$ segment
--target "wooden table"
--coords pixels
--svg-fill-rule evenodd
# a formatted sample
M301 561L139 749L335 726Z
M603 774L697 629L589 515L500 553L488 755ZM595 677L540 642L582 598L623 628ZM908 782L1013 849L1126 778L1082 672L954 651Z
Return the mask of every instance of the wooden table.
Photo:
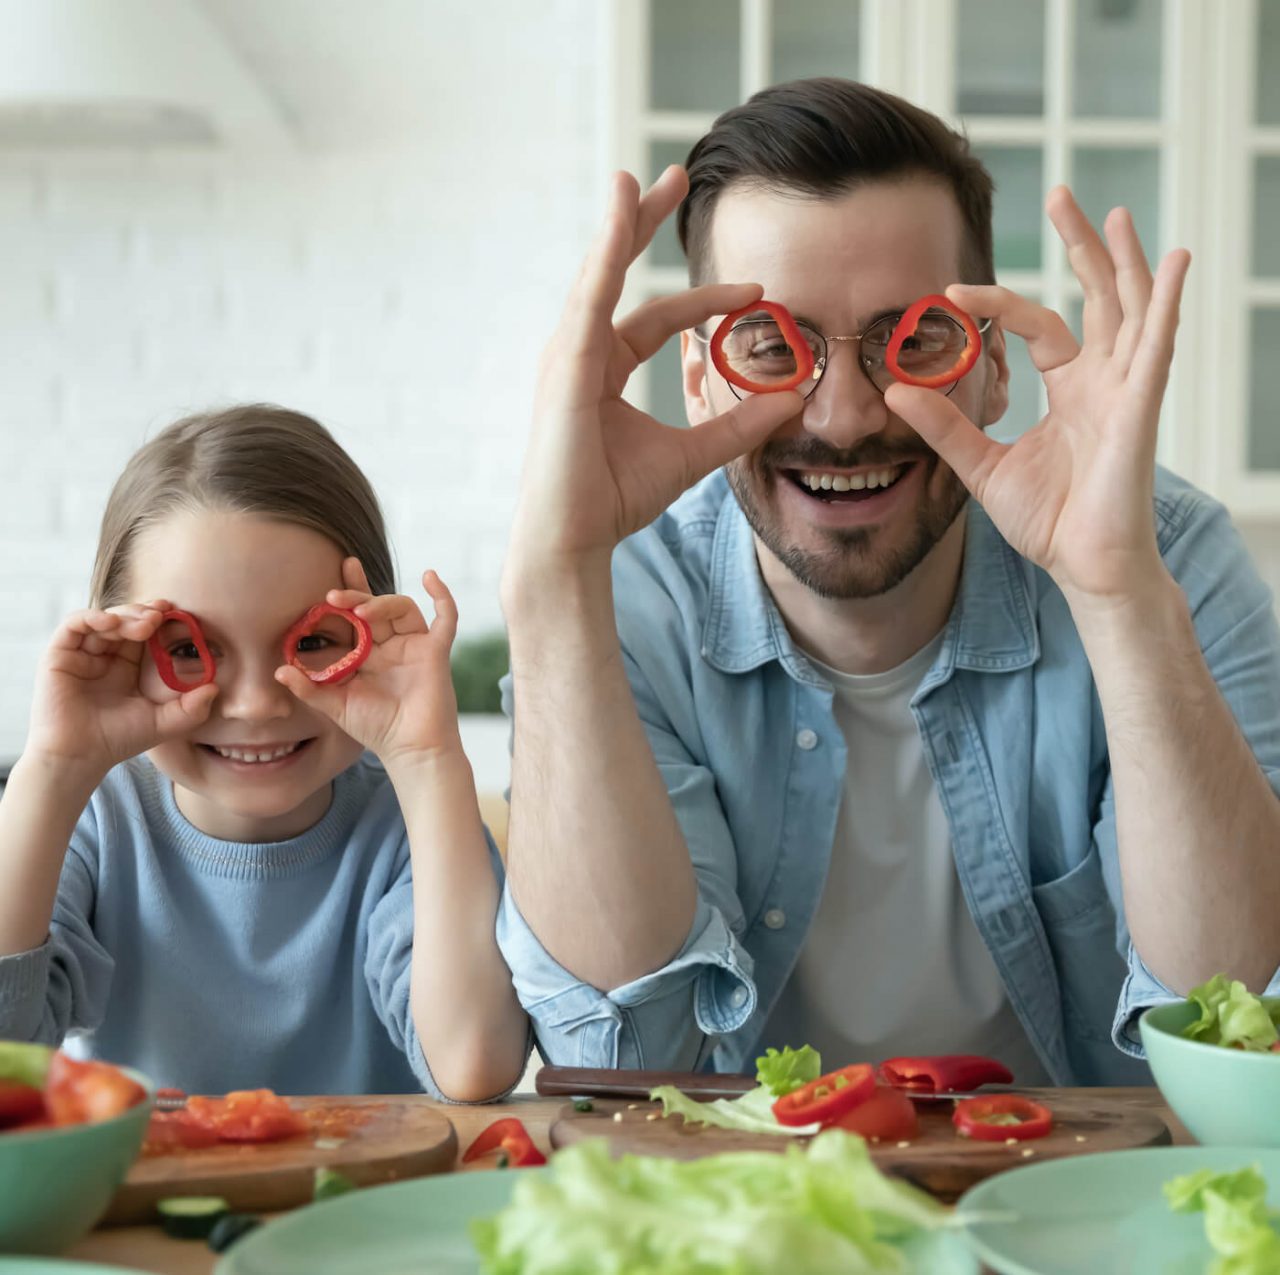
M112 1266L119 1266L161 1275L210 1275L218 1259L202 1242L170 1240L157 1226L99 1229L69 1250L65 1257ZM514 1115L521 1119L542 1150L549 1151L548 1130L565 1099L516 1096L506 1103L483 1106L451 1106L423 1097L421 1102L436 1109L452 1121L457 1132L460 1154L486 1125L503 1116ZM1169 1126L1174 1143L1189 1143L1193 1141L1162 1100L1157 1089L1125 1091L1123 1101L1135 1107L1156 1110Z

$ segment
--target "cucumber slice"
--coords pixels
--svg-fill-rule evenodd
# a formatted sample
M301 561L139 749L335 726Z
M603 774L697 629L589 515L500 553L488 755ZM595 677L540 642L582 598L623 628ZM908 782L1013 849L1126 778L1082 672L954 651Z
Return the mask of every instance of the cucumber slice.
M227 1200L221 1197L184 1196L166 1198L157 1202L157 1209L165 1232L172 1237L182 1239L206 1239L216 1223L228 1213L229 1207Z
M215 1222L207 1238L207 1245L214 1252L221 1253L251 1231L261 1225L261 1219L251 1215L235 1213L228 1213Z

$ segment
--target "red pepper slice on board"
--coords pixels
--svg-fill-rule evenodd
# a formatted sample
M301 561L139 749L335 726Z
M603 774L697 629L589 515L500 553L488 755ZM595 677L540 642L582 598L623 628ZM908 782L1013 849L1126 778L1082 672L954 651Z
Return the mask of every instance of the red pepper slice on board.
M172 657L159 638L159 628L148 640L149 651L164 684L175 691L183 692L196 689L213 681L216 672L214 659L208 647L198 620L191 614L181 610L175 609L164 612L161 619L162 624L173 621L184 623L190 634L190 641L196 647L202 666L202 674L199 680L184 681L177 675Z
M314 683L324 685L336 683L360 668L367 659L372 649L372 635L368 623L352 611L320 602L308 610L288 631L283 641L283 654L286 662L301 671ZM300 640L311 635L322 620L329 615L340 616L354 627L357 639L356 646L338 660L319 671L308 669L298 656L297 645Z
M911 1140L919 1134L919 1121L915 1105L902 1089L878 1084L871 1096L837 1118L831 1126L856 1133L865 1138L888 1142Z
M961 1135L980 1141L1028 1140L1045 1136L1053 1129L1053 1117L1048 1108L1021 1095L1009 1094L998 1094L959 1101L953 1113L953 1123Z
M904 313L893 331L885 354L885 365L896 380L907 384L929 388L937 388L957 382L973 368L981 352L981 336L972 318L953 304L944 295L932 294L923 297L912 303ZM951 368L931 376L918 376L901 368L898 358L904 344L915 332L921 318L928 309L943 309L962 324L967 338L966 346Z
M916 1057L898 1057L886 1060L879 1065L880 1078L886 1084L908 1090L935 1093L972 1090L985 1083L1011 1083L1014 1078L1010 1070L996 1059L975 1055L943 1055Z
M40 1118L46 1113L43 1093L39 1088L11 1080L0 1080L0 1129L15 1127Z
M875 1089L875 1073L871 1064L859 1063L831 1072L777 1099L772 1105L773 1114L781 1125L795 1126L817 1123L828 1124L870 1097Z
M814 362L813 354L808 343L801 335L790 312L780 304L767 301L758 301L729 314L722 321L711 338L710 349L712 363L725 379L738 387L754 393L768 393L794 389L813 374ZM760 312L767 313L775 320L787 344L796 358L796 370L787 380L766 384L752 382L735 371L729 364L723 353L723 345L735 322L742 317Z
M546 1158L535 1146L529 1133L520 1120L512 1116L494 1122L481 1131L462 1157L463 1163L469 1163L493 1151L502 1151L507 1158L507 1164L513 1167L524 1167L546 1164Z

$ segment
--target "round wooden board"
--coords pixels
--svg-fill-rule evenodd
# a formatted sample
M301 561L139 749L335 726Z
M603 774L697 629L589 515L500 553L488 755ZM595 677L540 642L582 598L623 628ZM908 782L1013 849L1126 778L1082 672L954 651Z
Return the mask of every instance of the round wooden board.
M951 1122L952 1102L935 1100L917 1103L921 1134L907 1145L871 1144L871 1155L884 1172L912 1182L940 1200L951 1202L976 1182L1017 1165L1078 1154L1170 1143L1169 1129L1151 1107L1146 1090L1027 1089L1018 1091L1046 1105L1054 1112L1055 1127L1049 1135L1026 1143L982 1143L959 1137ZM780 1151L796 1139L689 1124L680 1117L648 1119L649 1114L662 1111L659 1103L594 1098L592 1112L577 1112L571 1103L564 1105L550 1130L551 1144L557 1148L594 1136L608 1139L613 1154L636 1153L687 1159L733 1150Z
M127 1224L154 1220L156 1201L174 1195L222 1196L237 1211L274 1211L308 1203L313 1199L315 1169L320 1166L338 1170L362 1186L447 1171L455 1165L458 1141L451 1122L416 1099L390 1096L323 1097L291 1097L291 1106L315 1119L331 1118L346 1126L345 1135L320 1133L272 1143L229 1144L143 1156L136 1162L114 1198L103 1225Z

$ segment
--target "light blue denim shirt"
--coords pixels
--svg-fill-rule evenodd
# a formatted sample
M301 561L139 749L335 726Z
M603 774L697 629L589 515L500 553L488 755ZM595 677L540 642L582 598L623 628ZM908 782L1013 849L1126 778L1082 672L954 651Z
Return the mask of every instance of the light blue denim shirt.
M720 472L704 481L614 553L614 585L619 634L635 699L693 859L700 890L696 915L684 948L665 968L607 992L581 982L549 956L505 892L498 923L499 941L546 1058L563 1065L750 1070L764 1024L798 957L824 886L843 786L847 750L832 713L833 689L793 642L760 574L750 529ZM1122 909L1113 790L1103 719L1089 665L1063 595L1045 573L1017 554L971 500L961 584L938 656L910 701L949 827L961 887L1018 1015L1052 1079L1059 1084L1149 1083L1136 1031L1141 1009L1177 997L1147 970L1130 943ZM1280 634L1270 596L1222 507L1188 484L1162 471L1157 476L1155 515L1161 554L1188 597L1204 658L1273 786L1280 793ZM872 969L849 971L850 980L875 980ZM510 679L505 681L503 706L512 713Z

